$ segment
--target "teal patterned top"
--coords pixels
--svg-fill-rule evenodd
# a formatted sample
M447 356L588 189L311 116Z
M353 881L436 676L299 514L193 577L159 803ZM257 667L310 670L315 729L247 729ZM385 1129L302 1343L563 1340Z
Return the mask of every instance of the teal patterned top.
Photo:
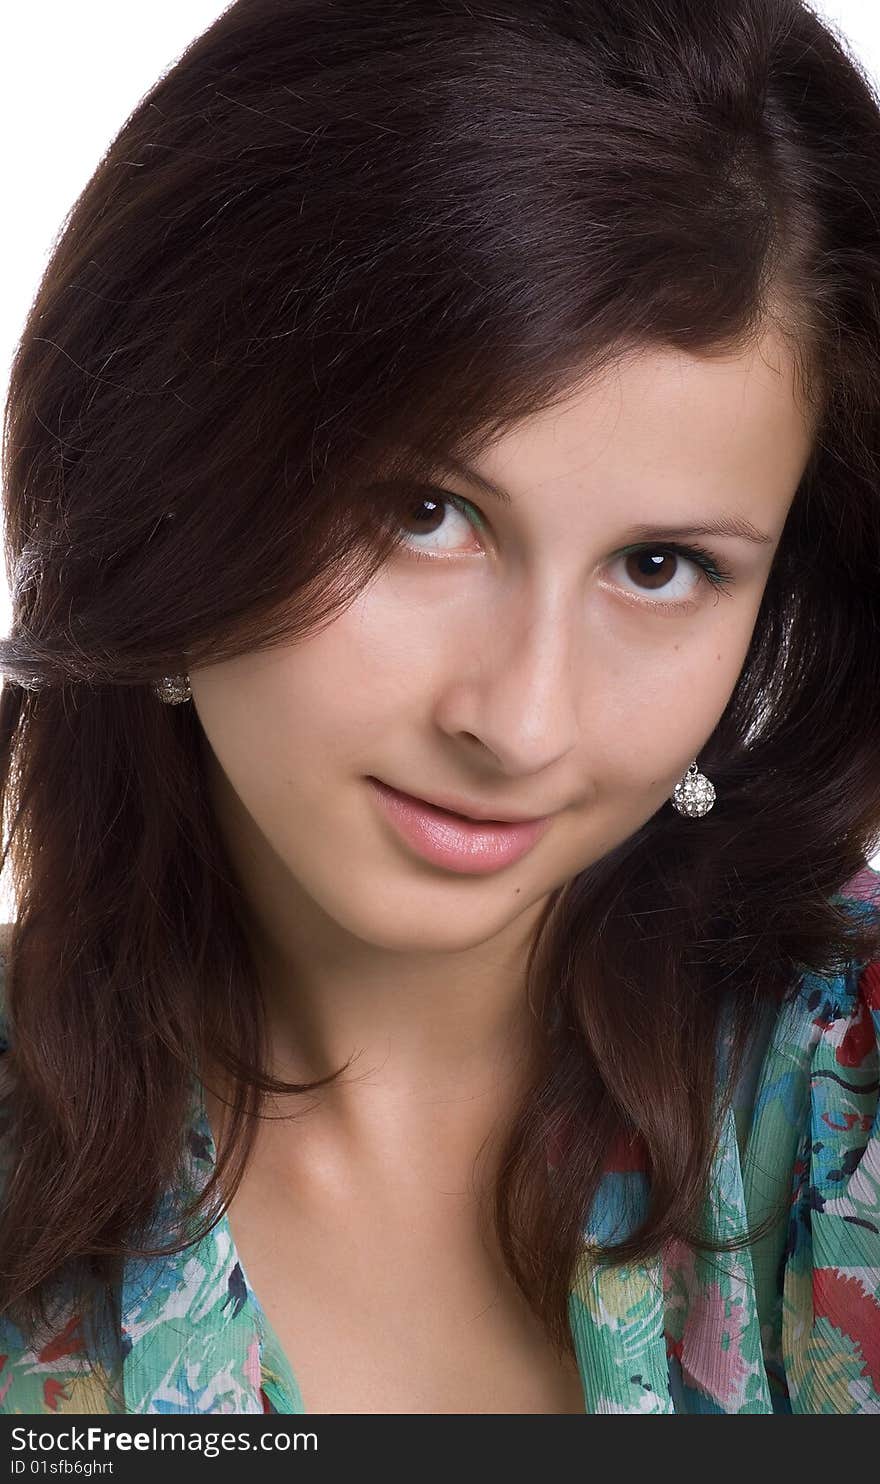
M776 1208L781 1213L769 1235L736 1252L702 1256L674 1241L652 1262L615 1270L592 1260L586 1243L570 1293L570 1325L588 1413L880 1413L880 963L879 958L835 976L804 975L791 994L756 1027L752 1052L718 1142L706 1208L709 1230L722 1236L738 1235ZM118 1332L109 1337L105 1362L116 1383L111 1394L84 1350L77 1316L68 1314L52 1342L35 1352L11 1322L0 1318L0 1413L303 1413L304 1407L295 1374L247 1277L224 1214L201 1242L168 1259L128 1261L120 1287ZM649 1187L637 1160L611 1155L585 1230L585 1238L619 1236L638 1221ZM188 1135L188 1182L204 1181L217 1155L199 1086ZM836 896L857 912L875 912L880 898L880 873L868 865Z

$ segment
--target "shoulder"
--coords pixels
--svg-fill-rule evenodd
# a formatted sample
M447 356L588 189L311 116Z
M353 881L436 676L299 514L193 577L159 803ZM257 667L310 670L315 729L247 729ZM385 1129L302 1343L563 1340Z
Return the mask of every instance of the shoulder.
M876 1101L877 1016L879 1012L880 952L866 960L851 959L835 972L804 971L774 1015L763 1075L755 1109L756 1115L767 1113L770 1102L785 1108L785 1118L804 1139L816 1132L809 1120L828 1124L828 1134L843 1132L830 1126L830 1111L826 1118L817 1106L836 1087L840 1093L853 1091L857 1080ZM849 914L880 922L880 871L868 865L830 898ZM824 1146L809 1149L810 1155L828 1154L829 1139Z
M5 986L10 942L14 924L10 922L0 923L0 1052L5 1051L8 1047Z
M880 1412L880 1194L880 954L823 980L805 975L796 1008L799 1033L793 1037L796 1061L801 1056L804 1076L792 1079L791 1047L778 1040L763 1090L769 1104L789 1095L788 1112L797 1122L797 1143L789 1187L791 1204L786 1247L785 1310L780 1343L794 1412ZM880 910L880 872L868 865L834 897L850 910L873 916Z
M9 1050L9 1033L6 1003L6 986L9 946L14 923L0 923L0 1099L7 1098L11 1090L8 1064L9 1058L3 1054Z
M8 1099L11 1092L11 1075L8 1063L10 1058L4 1054L9 1050L10 1040L7 1014L6 991L9 945L14 923L0 923L0 1135L7 1112L2 1106L2 1102Z
M0 1416L64 1412L99 1413L109 1411L106 1395L98 1372L82 1364L77 1323L67 1315L55 1338L43 1346L35 1345L6 1314L0 1314ZM0 1200L5 1192L10 1156L3 1130L13 1088L9 1053L10 1043L6 999L9 946L14 923L0 923L0 1101L3 1105L0 1123Z
M858 913L870 915L880 915L880 871L872 863L867 863L832 896L832 901L838 901L850 907Z

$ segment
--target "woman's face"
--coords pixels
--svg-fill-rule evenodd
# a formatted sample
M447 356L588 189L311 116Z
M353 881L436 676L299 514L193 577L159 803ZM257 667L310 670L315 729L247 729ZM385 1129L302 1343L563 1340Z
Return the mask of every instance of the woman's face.
M279 929L301 903L365 944L406 951L456 951L485 942L634 832L660 808L716 726L740 672L782 528L810 451L810 431L795 400L790 360L780 341L768 336L758 350L720 362L655 350L626 361L560 408L521 424L481 457L476 473L502 491L501 499L459 472L415 493L404 544L348 608L317 635L279 651L250 655L191 672L194 702L210 748L214 800L245 883ZM531 849L511 863L475 874L428 861L396 832L369 779L420 798L467 802L485 818L550 815L549 825ZM749 523L764 540L729 534L662 535L662 527L700 528L723 520ZM703 548L711 566L730 575L718 587L696 557L669 549L674 542Z

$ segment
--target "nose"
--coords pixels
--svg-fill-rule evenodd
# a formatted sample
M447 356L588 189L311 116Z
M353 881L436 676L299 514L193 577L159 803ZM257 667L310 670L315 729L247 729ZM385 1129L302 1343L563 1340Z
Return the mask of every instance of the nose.
M480 624L473 623L464 638L464 662L461 647L450 657L454 675L442 689L435 710L435 722L451 738L469 737L493 754L503 771L512 776L524 776L547 769L558 763L576 747L579 738L580 692L583 682L580 646L583 640L583 625L578 626L569 605L567 615L561 598L523 603L520 593L518 605L512 601Z

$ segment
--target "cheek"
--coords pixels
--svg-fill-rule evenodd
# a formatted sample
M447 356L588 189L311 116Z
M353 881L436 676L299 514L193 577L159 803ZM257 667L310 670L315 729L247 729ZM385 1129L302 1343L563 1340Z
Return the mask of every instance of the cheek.
M319 635L291 651L279 669L278 682L285 691L286 724L315 747L326 747L337 761L349 758L356 762L382 748L416 710L430 680L428 669L433 654L429 635L420 633L412 609L404 616L394 606L361 598ZM436 630L433 651L436 655Z
M752 632L743 633L741 624L737 633L717 634L697 644L690 635L670 643L668 648L632 654L614 666L598 684L602 699L597 708L586 707L584 733L592 737L604 761L607 787L625 790L664 789L676 782L692 759L699 761L700 750L719 722L738 680Z
M355 765L369 755L375 743L387 743L389 730L399 727L404 708L412 709L414 676L424 673L413 659L420 651L410 628L380 605L367 606L362 598L319 633L291 647L243 657L197 672L194 687L197 709L208 740L231 779L248 776L251 795L256 787L265 793L321 772L322 761L337 767L349 757Z

